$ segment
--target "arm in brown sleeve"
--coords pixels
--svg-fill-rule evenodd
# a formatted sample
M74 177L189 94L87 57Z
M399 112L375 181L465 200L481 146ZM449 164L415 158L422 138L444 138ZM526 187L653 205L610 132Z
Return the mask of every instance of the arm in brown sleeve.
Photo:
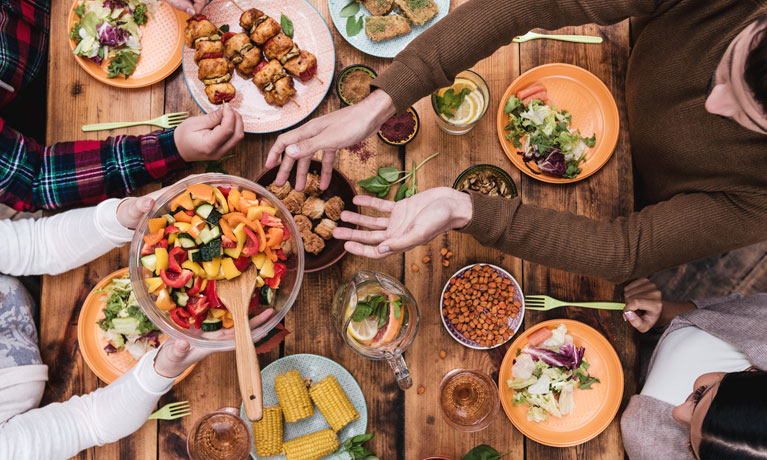
M580 274L604 278L617 283L648 275L665 268L715 255L767 239L767 196L754 194L730 194L720 193L679 194L667 201L646 207L640 211L608 221L599 221L561 211L556 211L522 203L519 198L512 199L492 198L472 193L472 199L474 208L472 221L461 231L472 235L483 245L491 246L525 260Z
M438 88L450 85L458 72L469 68L511 41L514 36L521 35L534 28L556 29L568 25L580 25L588 23L612 24L632 16L647 16L657 13L661 8L680 0L470 0L451 12L416 38L401 52L397 55L391 66L374 81L373 85L385 91L393 100L398 113Z

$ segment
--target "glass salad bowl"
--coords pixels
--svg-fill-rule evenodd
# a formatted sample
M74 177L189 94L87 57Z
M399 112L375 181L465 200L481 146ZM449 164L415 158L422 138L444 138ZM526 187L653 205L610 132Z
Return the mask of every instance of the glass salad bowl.
M169 312L159 308L157 304L157 296L149 292L145 279L157 276L141 263L144 236L149 233L150 220L172 213L171 204L189 185L205 184L217 187L233 187L254 192L257 198L268 200L276 211L275 215L281 219L294 249L287 259L281 261L286 267L286 271L269 305L275 309L275 313L268 321L252 330L253 341L257 341L266 336L285 316L296 300L302 281L304 269L304 252L299 230L289 212L279 199L262 186L240 177L215 173L208 173L189 177L167 188L162 195L156 198L154 207L139 223L131 243L129 269L134 293L140 306L150 320L169 336L188 341L192 346L225 350L235 349L234 334L222 334L224 328L211 332L206 332L193 326L185 329L172 320ZM256 270L259 266L253 267L248 266L250 270Z

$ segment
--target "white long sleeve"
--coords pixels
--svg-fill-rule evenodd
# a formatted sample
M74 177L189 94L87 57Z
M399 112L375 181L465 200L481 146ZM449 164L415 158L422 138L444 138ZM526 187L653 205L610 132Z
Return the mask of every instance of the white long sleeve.
M41 408L32 410L9 419L5 425L0 426L0 460L44 460L67 459L87 448L114 442L133 433L141 427L155 408L160 397L172 388L174 379L162 377L154 369L154 360L158 350L154 350L144 355L132 369L110 385L83 396L75 396L63 403L53 403Z
M120 199L109 199L94 207L71 210L50 217L13 221L0 219L0 273L16 276L46 274L56 275L80 266L131 240L134 232L122 226L117 220L116 211Z

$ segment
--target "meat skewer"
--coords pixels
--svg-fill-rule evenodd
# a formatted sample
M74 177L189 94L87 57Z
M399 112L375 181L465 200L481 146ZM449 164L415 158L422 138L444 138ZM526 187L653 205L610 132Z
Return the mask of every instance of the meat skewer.
M187 46L196 48L194 59L198 67L198 77L206 86L205 93L211 103L220 104L229 101L235 97L237 91L230 82L233 70L233 64L224 57L225 49L218 28L203 15L195 15L188 20L185 32L185 37Z
M224 45L224 50L223 55L233 63L240 74L245 78L250 78L254 69L261 61L261 50L253 44L248 35L244 33L238 33L226 32L222 38Z
M282 106L288 102L296 92L294 88L293 79L285 71L283 67L278 60L269 60L271 61L261 63L255 68L253 80L254 84L264 93L264 97L267 103Z

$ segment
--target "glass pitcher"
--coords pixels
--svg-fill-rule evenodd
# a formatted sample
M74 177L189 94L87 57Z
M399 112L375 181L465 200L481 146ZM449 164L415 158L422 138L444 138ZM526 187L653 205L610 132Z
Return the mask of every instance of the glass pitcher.
M412 378L402 355L415 338L419 323L419 314L417 305L411 293L396 279L388 275L372 271L360 271L350 279L344 282L335 294L332 307L333 324L347 345L359 354L369 359L388 361L396 377L400 389L404 390L412 387Z

